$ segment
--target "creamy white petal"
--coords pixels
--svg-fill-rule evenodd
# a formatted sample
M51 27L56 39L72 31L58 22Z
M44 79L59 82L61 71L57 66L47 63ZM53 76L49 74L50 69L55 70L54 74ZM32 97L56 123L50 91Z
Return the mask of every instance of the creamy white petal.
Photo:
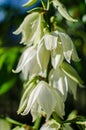
M19 106L18 111L17 110L18 114L19 114L23 112L27 105L28 99L30 95L30 94L35 87L35 86L34 82L30 84L25 90L22 96Z
M44 125L39 129L42 130L56 130L56 128L53 128L48 125Z
M25 50L21 56L19 62L15 71L13 72L17 73L20 72L27 63L31 61L31 60L36 54L36 49L35 51L34 47L30 47L26 49Z
M32 43L35 42L33 41L38 42L41 36L41 16L38 12L34 12L26 16L24 20L20 26L14 33L15 34L23 33L22 34L22 38L21 43L28 44L28 43Z
M29 78L33 78L32 77L37 75L42 72L41 71L39 64L38 66L37 56L37 52L36 48L33 47L35 46L32 46L30 47L25 50L20 58L19 62L15 71L12 71L16 73L17 73L21 71L22 71L24 79L26 80L28 77L29 75Z
M46 78L47 69L49 61L50 56L50 52L47 50L46 49L43 43L42 43L38 46L37 53L37 60L40 67Z
M23 74L25 79L27 79L29 75L29 77L30 79L37 75L39 75L40 71L41 71L37 61L37 55L36 55L30 60L31 61L27 63L26 66L23 67L22 72Z
M49 34L45 34L44 39L45 46L47 50L49 50L56 49L57 45L58 35L56 37L53 32Z
M38 97L41 90L41 86L39 89L39 87L35 87L37 88L34 88L30 95L28 99L27 105L23 113L21 114L23 115L27 115L32 108L36 101Z
M55 88L56 88L60 91L63 96L63 97L65 101L67 97L68 87L67 79L63 72L58 68L57 70L52 69L50 72L49 77L49 84Z
M58 68L62 62L64 58L63 56L62 47L60 44L58 44L56 49L53 49L51 52L51 62L54 69Z
M61 38L61 43L63 47L63 51L65 59L70 63L70 61L71 59L75 61L80 61L80 60L77 53L75 48L71 39L67 34L59 32L60 40Z
M61 126L60 125L56 120L52 119L48 120L45 124L44 123L40 129L41 130L59 130Z
M43 109L47 115L47 119L49 119L50 116L54 110L55 106L56 106L56 102L57 102L54 95L53 90L52 88L49 88L48 84L46 82L42 81L42 83L41 81L39 85L41 88L41 92L40 90L38 101L40 105Z
M78 98L77 97L77 83L76 82L72 80L68 77L68 81L69 91L70 92L73 94L74 99Z
M40 105L39 107L39 104L37 102L37 100L31 109L31 113L33 121L34 122L37 118L38 117L42 116L41 115L41 113L42 109Z
M55 111L58 115L58 117L59 115L62 119L65 114L65 110L64 112L65 109L64 100L61 93L58 93L60 92L56 89L55 91L54 89L54 95L55 93L57 103L56 104Z

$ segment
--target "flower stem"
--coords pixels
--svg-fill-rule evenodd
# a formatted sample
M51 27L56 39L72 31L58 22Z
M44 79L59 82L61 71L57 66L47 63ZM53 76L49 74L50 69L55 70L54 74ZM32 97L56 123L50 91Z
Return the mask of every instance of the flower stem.
M59 116L58 116L54 111L52 115L53 117L58 123L62 124L63 122Z
M34 126L33 127L34 130L38 130L39 129L42 117L40 115L40 118L39 116L35 122Z
M22 126L23 124L19 122L8 117L6 117L6 119L9 123L17 125Z

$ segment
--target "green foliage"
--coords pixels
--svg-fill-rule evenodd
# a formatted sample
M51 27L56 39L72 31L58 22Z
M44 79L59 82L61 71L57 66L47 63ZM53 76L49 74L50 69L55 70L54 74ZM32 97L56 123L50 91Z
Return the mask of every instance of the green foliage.
M5 93L11 89L14 85L16 82L17 79L14 75L13 77L12 70L16 63L19 53L19 50L21 50L17 47L10 48L6 47L2 47L1 49L0 47L0 75L1 73L0 78L0 95L4 94Z

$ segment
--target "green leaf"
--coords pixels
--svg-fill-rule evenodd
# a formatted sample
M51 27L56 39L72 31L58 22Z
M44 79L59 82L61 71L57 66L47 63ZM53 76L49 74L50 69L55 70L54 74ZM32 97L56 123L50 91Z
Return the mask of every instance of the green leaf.
M58 10L61 15L66 19L73 22L77 22L77 20L71 17L68 13L65 7L57 0L53 0L53 4Z
M73 22L77 22L77 20L72 18L68 13L66 9L67 8L65 8L61 6L59 6L58 9L59 13L66 19Z
M77 117L77 112L78 111L74 110L70 113L69 114L67 120L71 120Z
M17 125L22 126L23 124L19 122L8 117L6 117L6 119L9 123Z
M12 72L11 71L13 67L13 65L14 65L17 58L18 57L19 49L18 47L13 47L11 48L0 48L0 68L1 70L4 64L5 64L8 71L8 72Z
M23 5L23 7L27 7L31 6L37 2L39 0L29 0L28 2Z
M11 88L12 88L14 83L15 83L16 79L17 78L13 79L15 78L11 79L6 82L1 85L3 86L0 86L0 95L1 95L5 93Z
M11 124L5 120L4 119L0 119L0 130L11 130Z
M5 52L4 54L0 55L0 69L2 69L3 65L6 60L6 56L7 56Z
M32 9L26 12L29 12L27 13L39 12L39 13L44 11L42 7L37 7Z
M65 62L64 61L61 65L61 68L64 73L73 80L77 83L81 85L82 83L83 85L83 81L82 80L76 71L72 66Z
M86 117L82 116L78 116L76 120L76 124L85 125L86 127Z

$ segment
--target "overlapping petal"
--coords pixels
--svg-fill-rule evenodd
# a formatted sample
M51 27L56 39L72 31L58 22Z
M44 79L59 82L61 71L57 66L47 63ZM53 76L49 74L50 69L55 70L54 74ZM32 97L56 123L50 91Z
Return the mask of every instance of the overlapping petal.
M58 61L63 58L60 56L64 55L64 57L66 60L66 61L70 63L71 59L74 61L79 62L80 60L77 53L73 43L70 37L65 33L64 33L57 31L53 31L53 32L45 34L41 41L42 42L44 42L46 49L51 51L51 54L53 50L54 52L54 54L58 56L57 57L55 61L58 60ZM58 55L59 52L60 55ZM56 51L57 50L59 51Z
M53 49L51 52L51 63L54 69L58 68L61 64L64 58L62 48L63 47L59 44L58 44L56 49Z
M63 72L58 68L57 70L52 69L50 72L49 77L49 84L55 88L56 88L60 91L63 96L64 100L66 100L68 91L68 85L67 78Z
M54 32L47 34L45 34L45 35L43 39L44 39L44 43L46 47L47 50L51 50L56 49L57 45L58 36L54 34Z
M47 74L47 69L50 57L50 52L47 50L46 49L43 43L41 44L39 44L37 51L37 60L40 67L41 68L44 75L45 78Z
M78 61L76 62L80 61L80 60L77 53L73 43L70 37L65 33L63 33L59 32L59 34L61 42L63 49L63 53L66 60L70 63L71 58L73 61Z

